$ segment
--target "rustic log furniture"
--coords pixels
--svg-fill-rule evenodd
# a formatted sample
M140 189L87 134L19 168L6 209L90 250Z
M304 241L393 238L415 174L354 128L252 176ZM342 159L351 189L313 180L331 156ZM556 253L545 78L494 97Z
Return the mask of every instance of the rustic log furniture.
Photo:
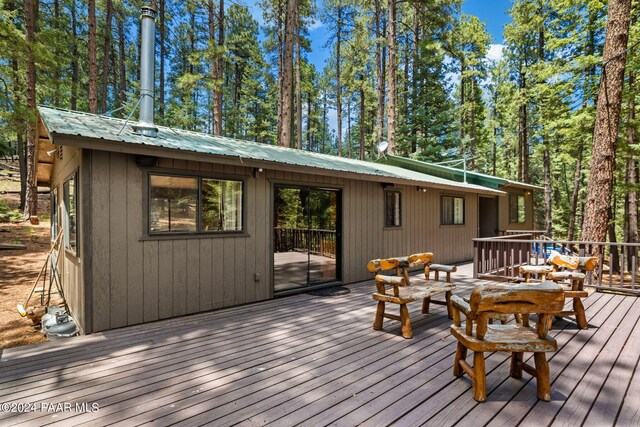
M598 265L598 257L583 257L563 255L556 251L551 251L546 265L528 265L522 266L518 269L523 276L525 283L529 283L536 278L543 281L547 280L559 283L565 291L565 298L571 298L573 303L573 310L564 310L554 315L559 318L561 317L575 315L577 324L580 329L588 329L588 323L586 319L585 311L581 299L587 297L595 291L591 288L585 290L584 283L587 273L594 270ZM528 322L527 316L523 316L522 320L526 326Z
M557 284L552 282L544 282L539 284L493 285L478 287L472 292L469 304L457 295L452 296L451 301L455 323L451 327L451 333L458 341L453 370L454 376L461 377L466 373L472 378L473 396L476 401L483 403L486 399L486 378L484 352L505 351L512 352L510 374L513 378L521 378L524 371L537 378L537 398L550 401L550 389L549 368L545 352L556 351L558 346L555 340L547 336L551 315L563 309L564 303L563 289ZM497 313L505 314L524 313L536 313L539 320L534 328L518 324L502 325L489 324L488 320ZM534 352L535 367L530 366L523 361L523 352ZM466 362L467 349L474 352L473 366ZM462 326L460 312L466 316L466 325Z
M455 284L451 282L450 274L456 271L456 267L436 264L429 265L433 253L421 253L408 256L383 259L376 259L369 262L367 267L370 272L376 273L375 280L377 291L371 297L378 302L377 309L373 325L374 330L382 330L384 317L400 321L402 326L402 336L408 339L413 337L409 313L406 304L415 301L422 300L422 313L427 314L429 310L430 303L446 305L449 317L452 318L451 309L449 303ZM400 316L385 312L387 302L400 305ZM409 276L409 268L424 266L425 277ZM432 301L431 297L443 293L445 294L445 301ZM443 282L438 280L441 272L446 273L447 282ZM379 273L396 269L396 275L384 275ZM436 280L429 280L430 269L436 272Z
M584 285L585 278L589 271L593 271L598 265L598 257L571 257L552 252L548 260L555 270L547 274L548 279L561 285L564 291L565 298L573 300L573 310L564 310L555 315L559 317L575 315L577 324L580 329L588 329L588 323L586 317L584 306L581 299L587 297L593 293L593 289L589 288L585 290Z

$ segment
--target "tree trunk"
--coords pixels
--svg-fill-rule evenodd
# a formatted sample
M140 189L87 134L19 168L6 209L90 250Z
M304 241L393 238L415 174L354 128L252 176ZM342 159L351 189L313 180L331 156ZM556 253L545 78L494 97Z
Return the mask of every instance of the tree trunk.
M346 140L347 146L347 157L351 158L352 156L351 149L352 151L351 129L351 103L352 99L349 95L347 98L347 142Z
M618 274L620 271L620 263L618 246L614 244L617 240L615 229L615 221L610 221L607 227L609 242L611 243L610 250L610 255L609 266L613 274ZM608 218L614 218L612 206L608 206ZM615 206L615 200L614 203Z
M615 165L616 139L621 111L622 93L625 70L627 46L629 27L631 0L610 0L608 8L608 18L603 55L603 70L600 84L597 108L596 123L594 131L591 166L589 179L587 187L587 205L582 236L582 240L589 241L604 241L607 231L612 192L613 176Z
M551 173L551 169L549 147L549 141L545 138L543 142L543 158L544 180L544 190L545 212L545 233L547 237L552 238L552 196Z
M211 111L213 133L215 134L216 113L215 104L215 89L217 72L216 70L217 64L215 55L212 50L209 57L209 72L212 86L211 95L214 100ZM208 0L208 34L210 46L212 47L216 44L215 21L216 16L215 11L215 6L213 0Z
M219 0L218 29L218 42L217 40L218 50L216 56L214 84L214 134L218 136L222 135L222 122L223 116L222 112L223 92L223 86L222 82L223 78L223 71L224 59L223 55L224 39L224 0Z
M528 127L527 123L528 117L528 110L526 101L520 100L518 120L519 129L518 130L518 180L526 183L530 183L529 172L529 158L528 135ZM523 93L526 89L526 77L523 63L520 64L519 81L520 96L522 97Z
M89 106L89 112L96 114L98 110L97 77L98 76L97 63L96 30L96 7L95 0L88 0L88 25L89 29L88 34L88 54L89 70L88 68L89 86L88 100Z
M385 83L384 68L382 62L382 43L379 42L382 35L380 22L382 18L381 15L380 0L375 0L375 21L376 43L375 59L376 65L377 93L376 126L376 145L380 143L382 139L384 123L384 103Z
M360 126L359 139L359 160L365 160L365 98L364 81L364 77L362 76L361 86L360 93L360 121L359 128Z
M311 123L312 111L311 113L312 107L312 96L310 91L307 95L307 114L306 131L307 147L307 151L311 151Z
M343 145L342 140L342 90L340 76L341 78L341 69L340 65L341 57L341 46L342 16L342 6L339 4L337 11L337 23L336 46L336 98L337 120L337 142L338 156L342 156Z
M126 68L126 48L125 43L126 43L124 31L124 23L126 16L123 8L121 9L117 21L118 43L118 62L119 76L118 93L117 98L119 102L119 107L123 107L126 103L127 99L126 94L127 89Z
M627 190L625 195L624 236L624 243L638 243L639 239L638 222L638 193L637 189L638 183L637 152L634 147L638 144L637 130L634 124L636 118L635 109L635 73L629 72L629 91L630 95L628 105L628 115L627 144L630 151L626 164L625 182ZM627 269L632 272L633 266L632 260L636 257L636 269L639 265L637 258L638 254L638 249L629 245L626 249L625 258L627 262Z
M463 141L465 140L466 132L466 97L465 84L466 80L465 76L466 66L464 58L461 58L460 77L460 140Z
M79 55L78 48L77 20L76 11L76 1L71 1L71 19L72 41L71 76L71 89L70 106L72 110L77 110L78 87L79 73L79 66L78 59Z
M36 82L35 45L35 38L38 15L38 0L26 0L25 5L25 18L27 51L26 70L26 95L27 117L26 176L26 185L24 215L29 218L37 215L37 190L35 172L35 168L36 154L35 150L37 134L36 127L37 114L36 93Z
M14 110L13 113L15 118L17 151L20 174L20 203L19 207L20 211L24 211L26 202L25 197L26 197L27 169L26 155L24 139L24 120L19 116L19 112ZM14 105L20 105L24 103L23 98L24 93L23 88L20 83L20 70L17 55L13 55L11 62L12 67L13 93L13 97ZM15 4L9 2L7 6L9 11L15 11Z
M475 77L473 74L470 79L471 87L471 108L470 115L471 127L470 132L471 142L470 151L471 159L470 157L469 167L471 170L475 170L475 157L477 145L476 113L475 109L476 103L476 84Z
M287 0L286 5L285 23L284 46L282 77L281 124L278 144L286 147L290 147L292 142L293 106L293 62L294 26L294 21L297 5L297 0Z
M113 12L113 7L112 0L105 0L106 14L106 18L104 40L102 79L101 82L101 88L100 109L101 113L105 113L107 110L107 105L110 64L112 22Z
M584 144L581 139L578 143L578 147L575 168L573 183L574 184L571 199L571 205L569 214L568 235L567 240L572 241L574 238L576 226L576 220L578 205L578 201L580 186L582 179L582 163L584 147Z
M411 106L416 104L418 97L418 86L420 71L420 66L419 62L420 55L419 44L420 36L420 31L417 6L414 6L413 30L415 39L413 44L412 65L411 92ZM419 134L418 123L419 108L407 108L407 112L411 114L411 153L417 152L418 148L418 138Z
M388 153L392 156L395 152L395 143L396 125L395 121L396 105L396 27L396 0L388 0L388 52L387 75L388 94L387 109L387 125Z
M295 26L295 31L296 59L295 68L296 90L296 126L297 131L296 133L297 147L300 151L302 148L302 103L301 80L301 63L300 30L300 21L298 9L296 7Z
M283 100L283 88L284 84L283 79L284 73L283 69L284 65L284 47L283 49L284 37L283 33L284 23L282 17L284 13L283 5L283 1L287 2L291 0L277 0L277 49L278 72L277 76L278 88L278 100L277 104L278 112L277 128L278 140L278 145L282 145L280 139L282 134Z

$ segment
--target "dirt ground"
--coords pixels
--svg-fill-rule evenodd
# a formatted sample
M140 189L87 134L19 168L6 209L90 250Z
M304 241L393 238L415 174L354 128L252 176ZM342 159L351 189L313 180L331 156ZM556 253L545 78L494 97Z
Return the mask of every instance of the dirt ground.
M40 225L32 225L28 222L14 223L0 223L0 243L21 243L26 245L26 250L0 250L0 349L47 341L44 336L28 317L21 317L17 311L17 305L24 303L30 292L45 259L50 246L48 213L49 209L49 200L48 195L39 195L39 209ZM4 194L0 193L0 197L8 203L11 208L18 208L19 198L17 194ZM31 298L30 306L39 303L39 295Z

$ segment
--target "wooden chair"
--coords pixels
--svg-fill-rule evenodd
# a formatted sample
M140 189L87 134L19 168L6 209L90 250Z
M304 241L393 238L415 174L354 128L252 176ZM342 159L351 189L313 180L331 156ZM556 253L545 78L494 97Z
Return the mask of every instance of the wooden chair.
M560 284L564 291L565 298L572 298L573 310L565 310L555 313L556 317L575 315L577 324L580 329L588 329L588 324L583 304L581 300L588 297L594 290L584 290L584 281L589 271L593 271L598 265L598 257L574 257L559 254L553 250L547 262L553 267L553 271L547 274L547 279Z
M472 292L469 304L455 294L451 299L455 324L451 326L451 333L458 341L454 362L453 373L460 378L465 372L472 378L473 396L477 402L484 402L486 398L485 352L503 351L512 352L510 374L513 378L522 378L522 370L537 378L537 398L550 401L550 389L549 368L545 352L558 350L555 339L547 337L549 320L553 314L563 309L564 301L563 290L557 283L545 282L540 284L502 285L491 285L477 288ZM539 319L534 329L520 324L500 325L489 324L488 319L497 314L536 313ZM535 368L523 362L523 352L534 352ZM466 362L467 350L474 351L473 367ZM460 312L466 316L466 325L462 326Z
M373 325L374 330L382 330L384 317L400 321L402 326L402 336L407 339L412 338L412 329L407 303L415 301L422 301L422 313L428 314L430 303L446 305L449 314L450 310L449 300L455 285L450 280L450 273L456 271L455 267L438 265L435 270L437 279L439 271L447 273L447 282L429 280L430 263L433 253L421 253L403 257L399 257L383 259L376 259L369 262L367 267L370 272L376 273L375 280L377 291L371 297L378 302ZM409 268L424 266L425 277L409 276ZM386 303L399 304L399 316L394 314L386 313ZM445 294L445 301L432 301L431 297L441 293ZM396 275L389 275L379 274L388 270L395 270Z

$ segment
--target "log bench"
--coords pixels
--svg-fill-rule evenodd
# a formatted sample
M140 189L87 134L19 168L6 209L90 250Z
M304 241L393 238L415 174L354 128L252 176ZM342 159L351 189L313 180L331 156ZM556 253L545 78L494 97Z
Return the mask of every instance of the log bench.
M378 302L373 325L374 330L381 330L384 318L400 321L402 329L402 336L408 339L413 337L409 313L406 304L415 301L422 301L422 313L427 314L431 303L447 306L448 315L452 319L452 313L449 303L455 284L451 282L450 275L458 269L454 266L435 264L430 264L433 253L422 253L403 257L398 257L382 259L376 259L369 262L367 267L370 272L376 273L375 280L377 291L371 297ZM409 276L409 269L414 267L424 267L425 277ZM399 304L399 316L394 314L386 313L386 303ZM443 293L445 294L445 301L432 300L431 297ZM440 272L446 274L446 282L438 281ZM396 275L379 274L388 270L395 270ZM430 270L434 271L436 280L429 280Z

